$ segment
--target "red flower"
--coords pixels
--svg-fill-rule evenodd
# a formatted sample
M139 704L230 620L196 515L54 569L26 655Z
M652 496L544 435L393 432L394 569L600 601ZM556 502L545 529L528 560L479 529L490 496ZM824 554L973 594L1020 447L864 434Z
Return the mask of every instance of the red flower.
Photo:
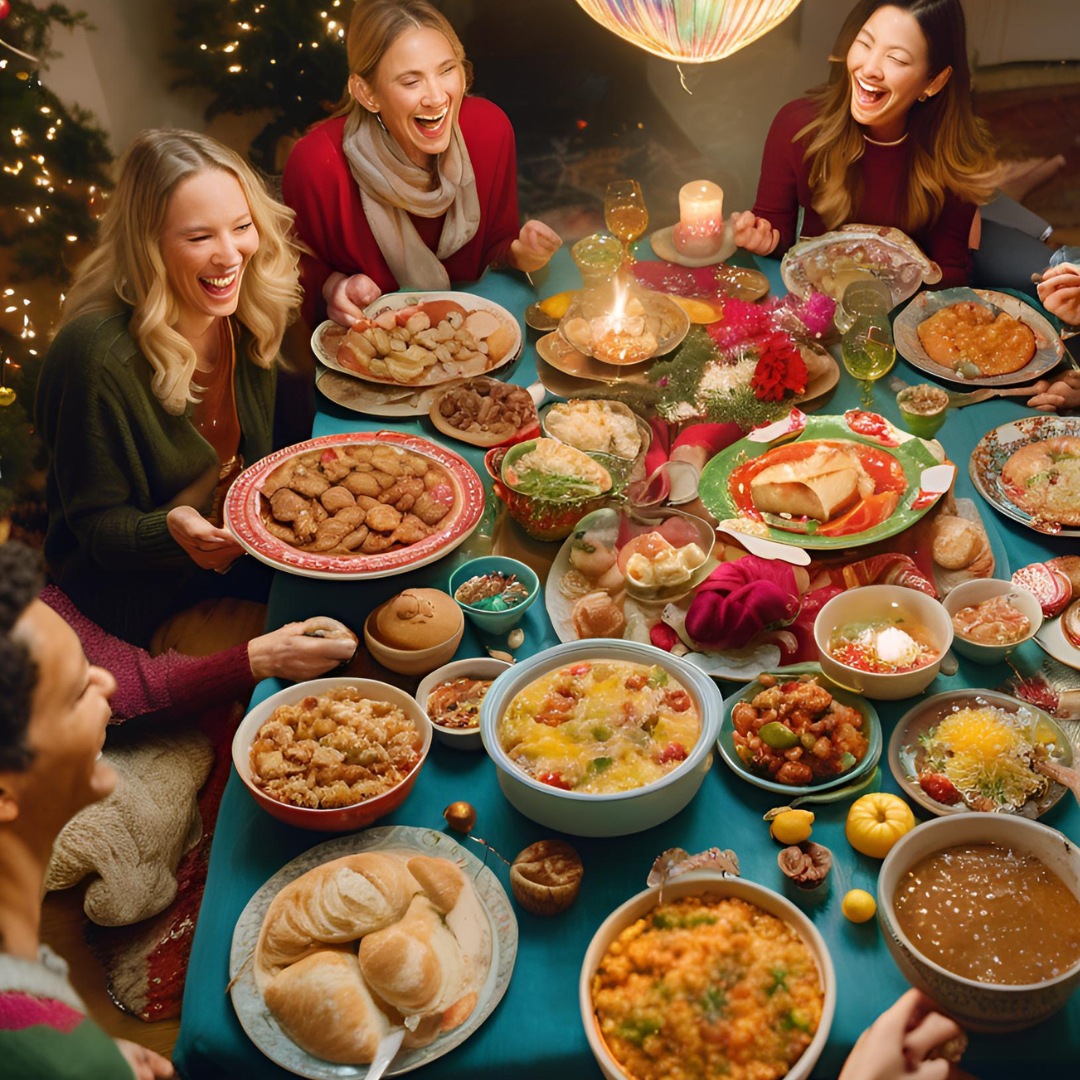
M751 382L756 397L763 401L781 401L788 393L797 394L805 391L808 379L808 372L799 350L790 336L785 333L778 332L758 341L759 357Z

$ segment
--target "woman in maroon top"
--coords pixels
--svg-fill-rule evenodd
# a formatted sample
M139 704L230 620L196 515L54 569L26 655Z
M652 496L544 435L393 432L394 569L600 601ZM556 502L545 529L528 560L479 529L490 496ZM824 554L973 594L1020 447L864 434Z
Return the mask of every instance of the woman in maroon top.
M837 39L829 81L806 98L788 104L778 113L767 138L755 208L733 217L736 242L756 255L786 250L797 238L798 212L804 212L800 235L815 236L850 222L897 227L909 234L942 269L942 287L967 284L970 266L969 239L977 207L991 195L994 158L982 127L972 112L964 14L959 0L861 0L849 15Z
M452 281L477 280L490 264L504 264L528 273L545 265L562 241L551 229L536 220L519 227L513 130L505 114L489 101L465 97L471 73L460 40L444 16L424 0L358 0L346 35L350 73L345 100L336 116L320 124L298 142L287 162L283 180L283 200L295 211L297 234L311 252L303 258L304 316L312 326L327 316L349 326L380 293L400 288L447 289Z

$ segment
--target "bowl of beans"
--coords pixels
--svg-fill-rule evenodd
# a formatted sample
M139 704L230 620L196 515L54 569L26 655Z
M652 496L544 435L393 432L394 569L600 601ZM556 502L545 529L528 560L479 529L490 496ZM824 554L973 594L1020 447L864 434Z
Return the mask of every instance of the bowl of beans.
M231 747L234 767L253 798L270 815L293 826L320 831L346 831L364 828L402 804L412 789L432 744L432 727L424 710L404 691L381 681L335 677L301 682L281 690L254 706L237 728Z
M808 917L783 896L745 879L695 873L666 885L641 892L617 908L598 929L586 951L579 982L580 1011L590 1048L607 1080L659 1080L673 1076L721 1076L733 1080L768 1077L801 1080L808 1078L826 1043L835 1010L837 989L833 966L823 938Z
M1021 816L987 813L943 817L921 825L901 838L885 859L878 880L878 914L887 947L905 978L928 994L964 1026L979 1031L1012 1031L1039 1023L1060 1009L1080 984L1080 850L1058 831Z

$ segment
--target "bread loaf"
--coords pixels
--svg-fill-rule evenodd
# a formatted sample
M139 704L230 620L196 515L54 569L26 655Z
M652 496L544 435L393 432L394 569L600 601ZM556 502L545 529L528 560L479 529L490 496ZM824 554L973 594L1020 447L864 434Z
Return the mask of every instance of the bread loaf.
M324 945L347 942L391 924L405 913L418 886L402 861L390 854L370 852L340 858L308 872L281 890L269 907L256 949L256 977L260 985L286 965L293 963Z
M372 1061L379 1041L389 1029L389 1020L376 1004L361 976L357 958L350 952L322 949L282 969L263 989L264 1000L288 1036L304 1050L327 1061L342 1064L366 1064Z
M811 518L824 523L837 516L857 500L872 493L875 488L854 453L835 447L819 446L807 457L798 461L787 461L764 468L750 480L751 500L758 511Z

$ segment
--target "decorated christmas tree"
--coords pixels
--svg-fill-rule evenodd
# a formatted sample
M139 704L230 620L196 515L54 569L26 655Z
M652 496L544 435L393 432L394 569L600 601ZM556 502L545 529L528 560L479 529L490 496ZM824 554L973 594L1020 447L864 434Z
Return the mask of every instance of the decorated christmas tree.
M60 297L73 267L88 249L95 231L95 213L109 184L107 168L112 160L104 134L85 110L66 106L45 86L52 28L85 25L85 16L57 2L39 5L23 0L0 0L0 114L5 119L0 132L0 389L0 518L25 494L41 458L30 420L33 393L44 343L56 315Z
M183 45L168 59L182 73L175 86L208 89L213 95L205 113L208 120L222 113L248 114L266 112L269 119L251 144L251 158L266 171L274 171L278 140L302 133L309 125L329 113L342 94L347 68L344 38L352 0L325 0L320 4L302 0L184 0L176 4L177 38Z

